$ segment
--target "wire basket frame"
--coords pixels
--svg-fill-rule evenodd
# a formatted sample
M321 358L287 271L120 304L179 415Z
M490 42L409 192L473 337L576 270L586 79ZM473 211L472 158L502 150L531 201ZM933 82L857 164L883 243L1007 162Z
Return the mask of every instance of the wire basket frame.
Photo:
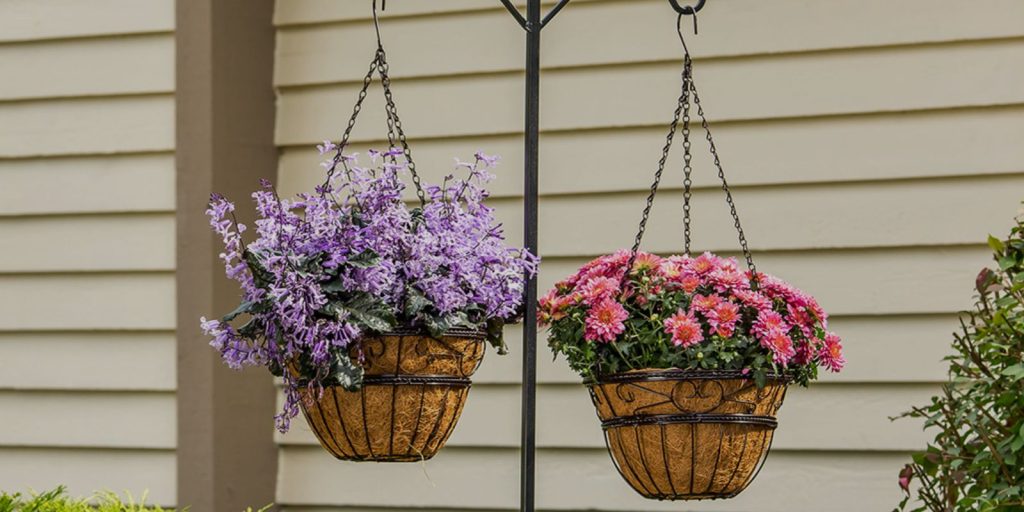
M777 421L775 416L785 397L788 382L781 376L772 376L765 387L759 388L738 371L642 370L600 377L586 383L601 422L606 446L618 472L635 491L647 498L662 500L695 500L731 498L743 491L755 478L764 464L771 446Z
M324 449L340 460L386 462L411 462L430 459L443 447L458 422L471 386L471 377L481 362L485 351L484 334L474 331L450 331L438 339L414 330L367 337L351 353L354 360L361 353L365 374L362 387L357 391L347 391L339 386L325 386L322 394L304 387L300 388L302 409L309 425Z

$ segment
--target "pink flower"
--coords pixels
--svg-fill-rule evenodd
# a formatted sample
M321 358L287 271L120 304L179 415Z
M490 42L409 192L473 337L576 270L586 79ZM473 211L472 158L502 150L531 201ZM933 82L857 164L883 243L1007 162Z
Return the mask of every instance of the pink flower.
M701 326L698 320L693 316L692 312L688 313L680 309L677 313L663 321L666 333L671 335L673 344L686 348L701 342L704 338Z
M650 271L659 269L661 266L662 260L659 256L652 254L643 252L639 252L634 262L633 269L634 272Z
M773 332L780 332L784 334L789 331L790 327L785 321L781 315L774 311L768 310L760 312L757 319L754 324L753 329L755 334L762 338L766 337Z
M619 282L609 277L596 277L585 283L581 288L581 292L585 303L592 305L614 296L619 290Z
M796 354L792 339L783 331L775 329L768 332L765 336L761 337L761 344L772 352L774 362L781 365L786 365Z
M717 292L722 293L733 290L742 290L749 289L750 285L744 274L737 271L729 271L720 269L712 272L710 276L710 280L714 285Z
M709 252L705 252L692 261L692 270L699 275L705 275L709 274L718 268L720 264L720 258Z
M697 276L693 275L685 275L678 281L683 290L687 293L694 293L701 284L700 280Z
M736 290L733 294L740 302L746 306L751 307L759 311L759 312L771 310L772 305L772 301L759 292L748 290Z
M902 469L899 473L898 483L901 489L909 495L910 491L910 485L914 472L912 465L908 464Z
M739 319L739 306L730 302L722 302L706 315L711 327L715 330L718 335L724 338L728 338L733 335L736 323Z
M610 298L606 298L592 307L585 321L585 328L584 338L589 341L613 342L625 329L624 321L629 317L628 313L622 305Z
M696 311L706 314L721 304L723 300L721 296L715 295L710 295L706 296L698 294L693 296L691 304L691 308Z
M822 365L833 372L839 372L844 366L846 361L842 353L842 348L841 341L838 335L830 332L825 336L823 345L819 351L818 358Z

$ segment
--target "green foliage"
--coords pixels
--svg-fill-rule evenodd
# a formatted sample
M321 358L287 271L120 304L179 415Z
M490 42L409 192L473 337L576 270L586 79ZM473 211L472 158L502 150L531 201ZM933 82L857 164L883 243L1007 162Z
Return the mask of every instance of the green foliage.
M0 512L174 512L174 509L165 509L158 506L146 505L146 497L145 493L137 502L131 494L126 494L123 498L117 494L109 491L97 493L88 498L75 498L69 497L64 486L60 486L47 492L29 494L0 492ZM271 504L257 510L249 506L244 512L265 512L271 509ZM189 512L186 507L179 512Z
M900 483L908 494L896 509L917 512L999 512L1024 511L1024 217L1020 217L1007 240L989 237L996 267L983 269L976 279L977 296L974 310L961 314L961 332L954 334L954 355L946 358L949 363L949 381L927 406L914 408L901 416L924 419L925 428L936 432L935 439L900 472ZM917 500L911 504L911 488Z
M174 512L157 506L149 506L145 504L145 495L137 502L129 493L123 498L111 492L98 493L90 498L72 498L68 496L64 487L60 486L55 489L42 493L28 495L0 493L0 512Z

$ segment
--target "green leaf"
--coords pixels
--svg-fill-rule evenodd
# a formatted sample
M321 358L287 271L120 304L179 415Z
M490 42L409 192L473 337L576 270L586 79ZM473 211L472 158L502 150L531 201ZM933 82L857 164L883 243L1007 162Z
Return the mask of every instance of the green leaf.
M998 261L999 265L1002 270L1006 270L1016 265L1016 260L1011 256L1007 256L999 259Z
M251 312L257 303L250 301L243 302L231 312L224 316L220 319L224 322L229 322L233 320L242 314Z
M266 269L256 254L246 249L243 254L243 258L253 276L256 286L264 289L274 282L274 277L272 273Z
M1006 368L1000 373L1004 376L1011 377L1014 381L1019 380L1024 377L1024 363L1020 363Z
M364 372L362 367L357 364L343 351L338 350L334 354L334 360L332 363L331 378L335 384L342 386L346 391L356 391L360 389L362 385Z
M1005 250L1005 245L1002 241L995 237L989 234L988 239L988 244L993 251L999 253L1003 253Z
M435 338L440 338L451 327L446 318L428 317L425 320L425 324L430 335Z
M430 300L420 291L411 287L405 301L405 315L409 317L416 317L426 308L432 304Z
M369 295L364 294L346 302L340 301L333 301L324 306L320 311L339 320L347 320L375 332L384 332L394 329L397 323L395 315L389 306Z
M488 342L497 349L499 355L504 355L508 353L508 348L503 337L504 320L499 318L489 318L486 324L486 333Z
M368 249L353 257L348 259L348 263L353 266L359 268L366 268L371 267L379 263L380 259L379 255L375 251Z

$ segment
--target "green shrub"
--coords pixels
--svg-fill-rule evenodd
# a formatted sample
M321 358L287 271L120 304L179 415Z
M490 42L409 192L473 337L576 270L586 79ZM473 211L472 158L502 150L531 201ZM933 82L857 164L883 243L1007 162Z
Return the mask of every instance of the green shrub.
M0 492L0 512L174 512L174 510L145 504L146 497L145 493L137 503L129 493L123 498L112 492L105 492L97 493L88 498L73 498L68 496L64 485L47 492L27 495L19 493L10 494L6 492ZM258 510L250 508L242 512L264 512L270 509L269 505ZM188 512L186 507L180 512Z
M900 485L908 495L896 510L944 512L1018 512L1024 510L1024 217L1020 217L1007 240L989 238L996 266L982 270L976 281L977 297L974 309L961 315L962 330L954 335L954 354L946 359L949 363L949 381L927 406L914 408L902 416L925 419L925 428L936 432L933 441L900 472ZM914 504L909 504L912 492L918 497Z

